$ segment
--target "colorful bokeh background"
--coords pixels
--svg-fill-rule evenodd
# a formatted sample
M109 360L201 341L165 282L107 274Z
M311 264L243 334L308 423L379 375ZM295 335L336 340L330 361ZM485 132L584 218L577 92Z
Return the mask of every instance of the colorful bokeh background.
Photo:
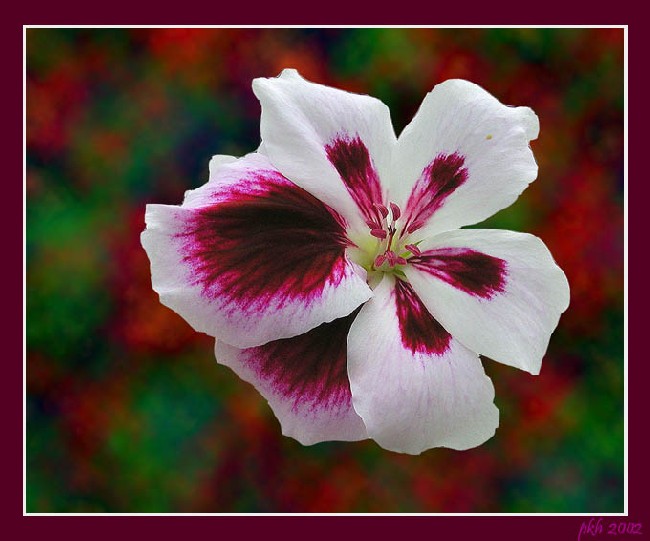
M75 29L32 28L27 30L26 72L27 364L27 512L589 512L622 512L624 503L623 213L624 175L624 30L620 29ZM387 452L372 442L323 443L308 448L281 436L278 422L257 392L213 359L213 339L196 333L177 315L160 304L151 288L148 260L139 242L146 203L180 204L184 191L206 182L208 161L214 153L242 155L258 147L260 107L250 88L253 77L277 75L284 67L295 67L311 80L377 96L390 106L397 133L407 124L426 93L438 82L459 76L480 84L507 104L532 106L541 119L541 135L532 145L540 168L539 178L514 204L480 226L534 232L546 242L571 283L572 303L553 336L539 377L485 360L485 369L494 382L502 422L495 437L479 448L463 452L436 448L416 457Z

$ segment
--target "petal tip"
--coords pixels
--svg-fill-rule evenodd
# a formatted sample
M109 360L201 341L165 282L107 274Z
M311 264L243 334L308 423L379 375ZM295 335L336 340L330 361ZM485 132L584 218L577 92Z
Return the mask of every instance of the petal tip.
M523 106L519 106L517 109L521 116L523 123L525 132L527 137L529 141L535 140L538 138L540 129L540 124L538 115L529 107Z
M280 81L306 81L295 68L284 68L280 74L274 77L260 77L253 79L252 86L253 91L258 98L260 97L258 93L259 92L269 88L269 86Z
M282 70L282 71L278 76L278 78L289 79L297 79L302 80L304 79L300 74L297 69L293 68L286 68Z
M213 177L222 166L234 162L238 159L236 157L228 155L214 155L210 160L208 167L209 169L209 177L211 181Z
M257 98L261 101L263 93L268 90L272 80L272 79L262 77L253 79L252 84L252 88L253 92Z

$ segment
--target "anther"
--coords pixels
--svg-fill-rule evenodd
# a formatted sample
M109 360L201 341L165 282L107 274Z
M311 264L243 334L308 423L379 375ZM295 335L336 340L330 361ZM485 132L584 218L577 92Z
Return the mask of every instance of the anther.
M387 232L383 229L376 228L378 229L372 229L370 230L370 234L375 237L381 239L385 239L387 236Z
M408 244L404 246L406 249L414 255L418 256L421 255L421 251L416 245L412 244Z
M366 223L368 227L372 230L373 229L382 229L382 225L377 222L373 220L367 220Z
M392 217L393 221L394 221L398 220L401 215L401 211L399 207L394 203L390 202L390 208L392 213Z
M389 212L387 207L381 204L377 204L375 203L374 205L381 214L383 219L387 218Z
M374 265L376 268L381 266L385 261L386 259L386 255L384 254L380 254L375 258Z

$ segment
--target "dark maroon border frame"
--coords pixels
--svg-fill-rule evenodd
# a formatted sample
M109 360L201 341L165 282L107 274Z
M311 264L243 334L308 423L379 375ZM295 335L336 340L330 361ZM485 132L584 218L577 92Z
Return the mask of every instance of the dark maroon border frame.
M5 194L2 216L4 262L23 261L23 181L22 113L23 45L23 24L68 25L210 24L269 25L294 24L304 26L330 24L367 25L459 25L482 24L505 25L583 25L628 24L629 95L636 108L629 113L629 157L634 156L648 136L644 127L650 124L642 92L647 93L644 47L644 14L612 3L604 7L554 1L527 4L510 0L498 4L486 2L458 10L456 3L396 3L381 11L377 2L367 4L339 0L313 5L305 11L305 4L293 1L235 8L213 3L208 7L153 4L120 1L102 5L76 0L65 5L58 1L40 5L34 2L6 6L0 36L3 82L0 86L5 121L0 132ZM591 517L571 516L446 517L372 516L277 517L161 516L110 517L23 516L23 319L24 309L22 287L25 270L22 264L1 266L5 287L2 315L8 354L5 358L0 413L4 435L0 449L3 471L0 529L5 539L86 539L114 541L115 537L169 539L212 536L247 539L265 535L316 540L339 535L402 539L414 536L445 540L502 539L530 540L577 539L581 524ZM646 437L649 400L645 382L650 380L650 367L639 339L650 300L647 289L629 289L628 419L628 517L603 517L603 524L623 521L643 524L643 534L647 537L650 531L650 507L645 498L645 487L649 480L650 438ZM633 286L647 280L648 271L643 269L640 248L648 246L645 222L639 208L650 195L650 181L638 161L629 160L628 178L636 179L628 210L629 238L629 284ZM582 535L582 539L596 539L604 534L594 537ZM641 540L639 535L622 537Z

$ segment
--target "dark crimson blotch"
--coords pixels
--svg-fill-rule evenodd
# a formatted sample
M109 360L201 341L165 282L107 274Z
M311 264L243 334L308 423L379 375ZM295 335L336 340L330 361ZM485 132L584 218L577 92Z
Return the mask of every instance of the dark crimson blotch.
M489 299L505 291L507 272L507 261L467 248L440 248L438 249L425 251L421 255L410 258L408 262L415 267L428 273L467 293L480 298Z
M348 191L366 219L381 223L382 217L375 205L383 205L383 199L380 181L371 159L367 148L358 135L354 139L346 135L339 135L329 144L325 148L328 159L337 170Z
M451 336L429 312L423 304L409 283L397 279L395 286L395 299L396 309L403 346L413 353L419 353L441 355L448 351Z
M255 371L261 379L270 383L274 390L286 398L292 400L294 409L305 405L314 409L347 408L351 402L351 396L347 371L347 336L353 321L361 308L349 315L319 326L307 333L290 338L274 341L258 347L245 350L243 356L244 362Z
M337 285L345 277L345 248L348 243L341 218L321 202L274 171L259 171L243 179L240 186L228 186L227 198L210 207L196 210L184 233L184 260L191 265L195 274L195 282L201 286L205 295L228 304L234 304L233 310L253 312L264 310L271 301L279 306L298 298L307 304L328 284Z
M405 223L403 231L408 234L420 228L443 204L447 197L466 181L468 177L468 172L464 165L464 157L457 153L449 154L439 154L430 164L425 167L422 173L414 185L406 205L405 214Z

